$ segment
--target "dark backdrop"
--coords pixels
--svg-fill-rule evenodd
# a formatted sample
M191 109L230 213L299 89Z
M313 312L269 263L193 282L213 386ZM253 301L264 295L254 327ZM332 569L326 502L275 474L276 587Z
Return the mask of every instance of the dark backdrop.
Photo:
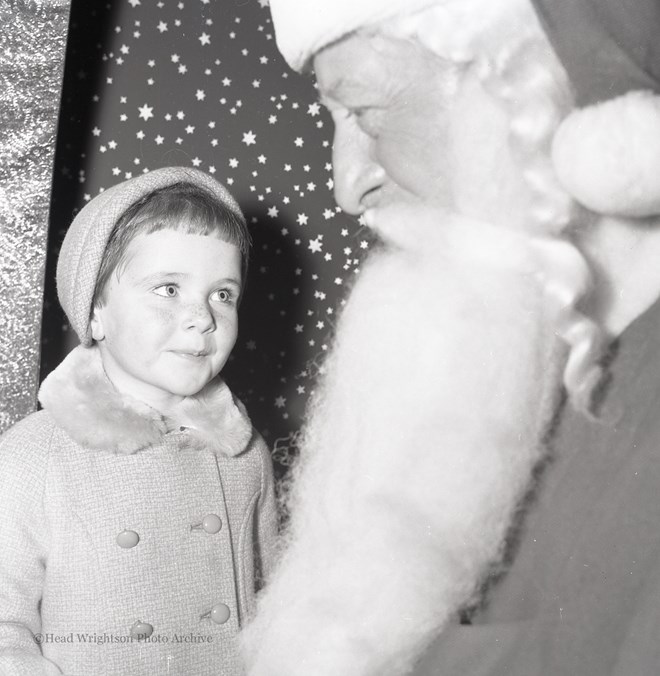
M331 163L332 123L317 99L312 77L292 73L277 51L266 0L117 0L107 3L73 0L56 156L45 296L42 377L49 373L76 342L57 303L54 280L56 256L61 240L76 211L100 190L146 170L169 165L194 166L211 173L231 189L247 216L254 242L246 297L240 311L240 336L225 375L228 383L247 405L254 423L272 447L278 473L289 463L306 404L331 338L338 310L368 245L367 234L357 221L340 212L333 199Z

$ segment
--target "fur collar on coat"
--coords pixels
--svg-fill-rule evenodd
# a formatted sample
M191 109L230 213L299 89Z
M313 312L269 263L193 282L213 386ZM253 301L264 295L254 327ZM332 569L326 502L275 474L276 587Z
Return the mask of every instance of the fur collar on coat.
M218 454L234 456L246 449L252 435L252 426L241 402L234 398L228 387L218 376L196 395L186 398L176 407L171 416L165 417L149 406L117 391L107 377L102 365L100 353L96 346L86 348L79 346L73 350L43 382L39 392L39 401L60 427L82 446L118 454L132 454L160 442L165 433L185 427L194 445L209 449Z

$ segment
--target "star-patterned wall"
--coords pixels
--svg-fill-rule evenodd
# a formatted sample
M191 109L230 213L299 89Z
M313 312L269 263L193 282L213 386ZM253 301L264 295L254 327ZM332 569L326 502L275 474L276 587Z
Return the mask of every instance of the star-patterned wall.
M246 296L240 311L240 336L224 375L234 391L244 400L255 424L270 445L280 477L289 463L306 405L330 343L336 317L370 241L361 223L341 212L334 202L331 163L332 123L319 101L312 77L292 73L277 51L267 0L114 0L106 4L73 0L55 168L44 318L42 373L44 377L76 342L57 304L54 281L57 250L74 213L101 190L147 170L170 165L193 166L210 173L229 187L244 209L254 241Z

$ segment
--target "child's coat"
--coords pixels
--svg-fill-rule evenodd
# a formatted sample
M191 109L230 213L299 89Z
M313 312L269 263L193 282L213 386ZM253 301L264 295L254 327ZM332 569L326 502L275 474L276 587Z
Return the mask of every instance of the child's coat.
M58 668L68 675L137 674L221 674L231 676L243 673L235 646L235 634L253 607L257 578L267 573L272 560L276 531L276 517L269 452L239 404L221 379L210 383L201 393L182 402L174 418L166 420L151 408L119 395L104 375L97 348L76 348L43 384L39 397L45 409L30 416L6 433L0 446L0 673L59 674ZM147 623L154 631L147 640L131 639L131 630L137 622Z

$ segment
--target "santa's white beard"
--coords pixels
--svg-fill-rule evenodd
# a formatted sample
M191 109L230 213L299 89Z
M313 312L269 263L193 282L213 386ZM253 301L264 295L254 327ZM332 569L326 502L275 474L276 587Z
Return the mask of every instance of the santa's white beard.
M483 224L465 223L430 210L397 209L382 213L376 224L390 244L367 260L342 315L333 350L306 429L290 505L292 520L284 555L259 604L257 617L242 635L250 676L388 676L408 673L422 649L475 591L489 565L500 556L507 529L541 452L540 436L561 371L548 361L555 343L542 310L541 295L522 236Z

